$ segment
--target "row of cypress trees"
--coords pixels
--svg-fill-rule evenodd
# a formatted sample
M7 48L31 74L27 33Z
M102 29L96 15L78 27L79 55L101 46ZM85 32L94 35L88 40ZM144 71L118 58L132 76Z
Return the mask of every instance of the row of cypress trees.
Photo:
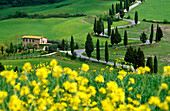
M154 59L154 65L152 61L152 57L148 57L147 60L146 67L147 65L150 69L150 73L155 73L155 75L158 71L158 65L157 56L155 56Z

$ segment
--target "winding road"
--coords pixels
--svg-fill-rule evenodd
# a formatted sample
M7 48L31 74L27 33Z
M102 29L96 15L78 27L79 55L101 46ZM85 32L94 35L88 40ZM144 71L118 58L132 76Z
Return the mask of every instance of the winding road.
M114 64L119 67L122 66L122 64L116 63L118 64L116 64L112 62L108 62L106 63L106 61L100 60L98 61L97 59L91 58L90 59L87 57L81 54L85 52L85 49L81 49L79 50L73 50L76 52L77 56L78 57L86 59L92 61L98 62L107 64L114 65ZM122 28L130 26L128 27L130 27L134 25L136 25L134 20L124 19L125 20L131 22L131 24L129 25L118 26L117 28ZM139 5L140 3L141 5L141 1L137 1L134 5L130 6L129 9L130 10ZM123 67L124 68L128 68L134 71L135 71L134 67L132 65L132 67L128 65L123 65ZM59 52L67 53L71 55L71 51L61 51ZM135 38L127 38L130 40L139 40L141 39ZM103 34L99 34L101 35L99 36L110 37L106 35L102 33ZM146 43L143 44L150 44L150 41L148 40L147 39ZM104 29L104 32L107 32L108 30L109 29ZM140 45L144 45L142 44L138 44L135 46ZM110 28L113 29L115 29L115 27ZM128 12L126 10L123 11ZM140 22L137 23L140 24ZM154 40L153 43L155 43ZM105 48L100 48L103 49ZM123 47L122 45L121 47Z

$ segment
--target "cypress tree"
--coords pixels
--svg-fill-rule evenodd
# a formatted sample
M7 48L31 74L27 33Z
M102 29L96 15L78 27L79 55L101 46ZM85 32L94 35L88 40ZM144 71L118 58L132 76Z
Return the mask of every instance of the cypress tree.
M161 28L159 26L158 28L158 41L161 41L162 36L163 38L163 33Z
M105 59L106 63L107 63L109 58L108 49L108 45L106 40L105 47Z
M156 55L154 58L154 73L157 74L158 70L158 66L157 57Z
M10 44L10 51L9 52L13 54L14 53L14 49L12 41Z
M121 9L120 12L120 16L123 20L123 18L125 14L124 9Z
M111 40L112 48L113 46L116 41L116 40L114 32L114 28L112 31L111 38Z
M91 55L92 51L93 53L94 47L93 43L90 33L88 33L87 38L85 45L85 51L90 60Z
M138 12L136 10L135 15L135 24L139 23L138 22Z
M1 62L0 63L0 71L6 70L5 69Z
M133 63L134 56L134 52L132 47L130 47L132 46L128 47L125 55L125 61L132 63Z
M94 28L93 29L96 35L97 29L97 22L96 17L94 23Z
M108 20L108 36L112 35L111 34L111 24L109 18Z
M122 2L122 0L120 0L120 10L123 9Z
M124 0L124 9L126 9L126 0Z
M71 49L71 53L73 56L74 48L74 40L72 35L71 37L70 47Z
M112 9L109 9L109 15L112 15Z
M159 29L158 23L157 25L156 36L156 40L154 41L158 42L159 37L158 33L160 32L158 31Z
M115 15L115 11L114 4L112 4L112 15Z
M152 57L148 57L147 60L146 67L147 65L150 69L150 73L153 73L153 68Z
M129 0L126 0L126 9L128 13L129 10Z
M154 35L153 29L153 25L152 23L151 29L150 40L150 44L152 44L153 38L153 33Z
M121 42L121 36L119 32L118 33L118 29L116 26L115 33L116 42L115 40L116 45Z
M16 66L14 70L14 72L18 72L18 67Z
M116 13L120 12L119 11L119 7L117 2L116 4Z
M137 50L135 48L133 51L134 56L133 54L133 57L132 62L134 66L134 69L137 69L138 63L138 59Z
M3 45L1 48L2 55L3 55L4 49Z
M139 47L138 50L137 54L138 58L138 61L137 59L138 63L138 67L142 66L143 68L145 65L145 57L143 52Z
M146 44L147 39L146 34L143 32L140 37L141 42L142 40L143 46L145 42Z
M117 6L118 12L119 14L120 11L120 6L119 2Z
M99 39L97 39L96 50L96 57L99 62L100 59L100 50Z
M65 50L66 44L64 39L62 39L62 45L61 43L62 49L63 50Z
M127 31L125 29L124 36L124 44L126 48L128 42L127 35Z
M104 22L102 22L102 32L104 35Z

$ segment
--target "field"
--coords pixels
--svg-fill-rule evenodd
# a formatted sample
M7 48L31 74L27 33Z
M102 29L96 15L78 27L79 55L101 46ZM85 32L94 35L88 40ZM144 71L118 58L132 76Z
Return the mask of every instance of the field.
M135 11L138 11L139 16L139 20L142 21L144 19L150 20L154 20L163 21L164 19L168 19L166 20L170 21L170 15L169 17L170 13L169 8L170 4L169 0L161 0L161 3L160 0L147 0L147 1L135 8L130 11L130 15L132 20L134 17Z

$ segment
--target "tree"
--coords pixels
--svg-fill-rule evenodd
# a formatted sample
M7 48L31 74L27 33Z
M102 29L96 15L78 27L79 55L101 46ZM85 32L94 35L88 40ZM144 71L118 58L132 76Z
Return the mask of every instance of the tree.
M112 13L112 9L109 9L109 14L111 17Z
M10 46L9 52L13 54L14 52L13 43L11 41Z
M132 47L130 47L132 46L128 47L125 55L125 61L132 63L133 63L134 56L134 52Z
M122 4L122 0L120 0L120 10L124 9L123 8Z
M124 0L124 9L126 9L126 0Z
M96 35L97 31L97 22L96 17L94 23L94 28L93 29Z
M143 52L139 47L138 50L137 54L138 58L138 61L137 59L138 63L138 67L142 66L143 68L145 65L145 57Z
M136 10L135 15L135 24L139 23L138 22L138 12Z
M137 50L135 48L133 51L133 57L132 62L134 66L134 69L137 69L138 65L138 59Z
M5 69L1 62L0 63L0 71L6 70Z
M163 33L161 28L159 26L158 28L158 41L161 41L162 36L163 38Z
M140 39L143 43L143 46L144 44L147 40L147 37L145 33L143 32L140 37Z
M120 9L120 16L123 20L123 18L125 14L124 9Z
M115 15L115 11L114 4L112 4L112 15Z
M105 59L106 63L107 63L109 58L108 49L108 45L106 40L105 47Z
M150 44L152 44L154 31L153 30L153 25L152 23L151 29L150 40Z
M113 48L114 43L116 43L116 38L114 32L114 28L112 31L111 38L111 42Z
M118 3L116 3L116 13L119 13L120 9L120 4Z
M103 31L103 23L101 18L99 18L99 20L97 22L97 31L96 31L98 34L99 36Z
M62 45L61 43L62 49L63 50L65 50L66 46L65 40L63 38L62 41Z
M158 70L158 66L157 57L156 55L154 58L154 73L157 74Z
M109 18L108 20L108 36L112 35L111 34L111 24Z
M3 45L1 48L2 55L3 55L4 49Z
M97 39L96 50L96 57L99 62L100 59L100 50L99 39Z
M129 10L129 0L126 0L126 9L128 13Z
M92 51L93 53L94 47L93 43L90 33L88 33L87 38L85 45L85 51L90 60L91 55Z
M18 67L16 66L14 70L14 72L18 72Z
M118 33L118 29L116 26L115 33L116 42L115 40L116 45L121 42L122 38L121 40L121 36L119 32Z
M73 36L71 36L71 40L70 45L72 55L73 55L74 49L74 40Z
M158 23L157 25L156 36L156 40L154 41L158 42L159 37L158 33L160 32L158 31L159 29Z
M147 65L150 69L150 73L153 73L153 68L152 57L148 57L147 60L146 67Z
M124 36L124 44L126 48L128 42L127 35L127 31L125 29Z

